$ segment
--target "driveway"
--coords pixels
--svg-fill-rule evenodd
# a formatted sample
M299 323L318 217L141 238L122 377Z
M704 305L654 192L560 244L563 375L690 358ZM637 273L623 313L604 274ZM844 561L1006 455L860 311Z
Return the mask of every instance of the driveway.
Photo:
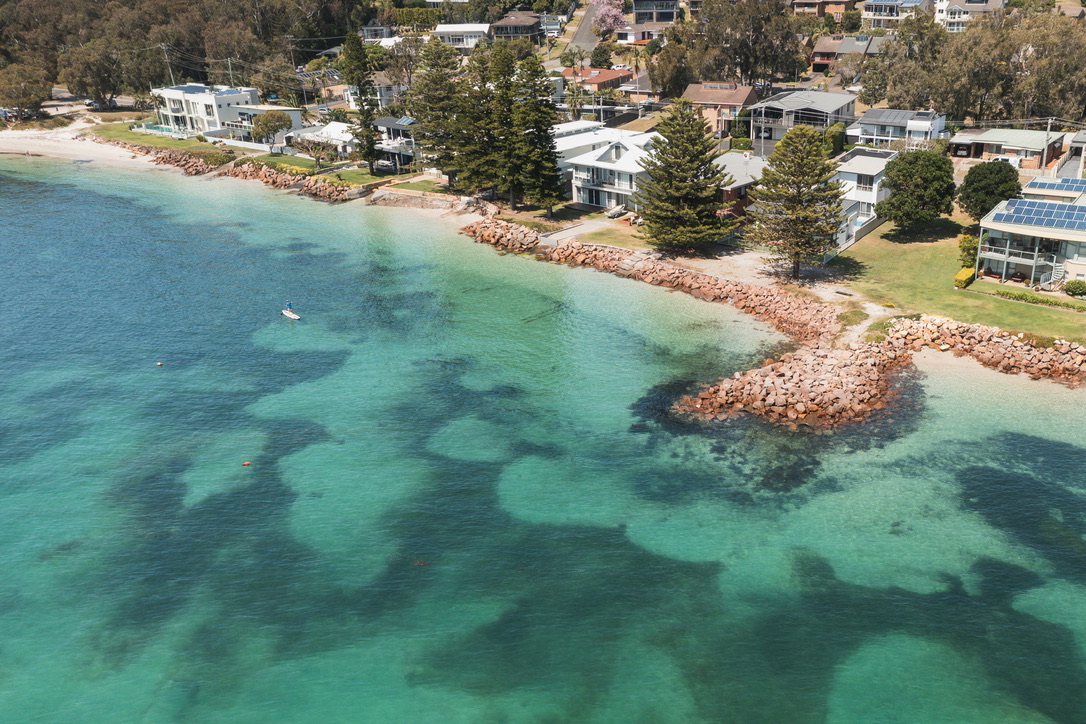
M570 42L569 47L579 47L589 52L597 45L598 40L592 29L597 9L594 4L589 3Z

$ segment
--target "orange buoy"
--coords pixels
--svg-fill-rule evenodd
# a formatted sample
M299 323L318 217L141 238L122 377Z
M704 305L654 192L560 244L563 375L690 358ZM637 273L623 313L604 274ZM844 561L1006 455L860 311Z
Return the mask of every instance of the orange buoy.
M250 466L251 464L251 462L250 461L246 461L241 464L244 466Z
M163 366L163 362L157 362L156 365L160 367Z

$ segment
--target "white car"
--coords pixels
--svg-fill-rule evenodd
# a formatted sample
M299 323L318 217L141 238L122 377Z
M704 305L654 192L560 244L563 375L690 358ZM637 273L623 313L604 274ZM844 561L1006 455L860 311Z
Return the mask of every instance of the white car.
M630 66L626 64L616 64L611 66L611 70L631 70Z

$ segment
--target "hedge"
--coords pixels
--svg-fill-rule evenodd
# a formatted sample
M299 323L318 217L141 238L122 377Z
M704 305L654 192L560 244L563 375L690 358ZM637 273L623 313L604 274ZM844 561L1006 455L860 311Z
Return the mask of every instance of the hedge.
M1071 309L1080 312L1086 312L1086 307L1080 304L1065 302L1027 292L1023 292L1010 290L997 290L992 293L1000 297L1018 301L1047 306L1065 308Z
M1073 280L1065 282L1064 286L1064 292L1072 296L1079 296L1086 295L1086 281L1082 280Z
M963 267L954 278L954 286L957 288L964 288L969 286L975 279L975 269L972 267Z

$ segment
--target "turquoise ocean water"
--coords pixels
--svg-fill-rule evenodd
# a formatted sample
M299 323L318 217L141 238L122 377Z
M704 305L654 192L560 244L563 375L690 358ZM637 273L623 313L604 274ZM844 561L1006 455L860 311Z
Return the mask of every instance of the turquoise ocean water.
M678 424L664 412L675 395L778 351L787 340L745 315L647 285L501 254L457 236L450 224L401 210L325 205L242 181L185 178L166 170L132 172L48 159L0 158L0 278L5 316L0 343L0 720L7 722L552 722L907 723L1086 722L1086 393L961 365L939 368L926 361L899 385L904 404L870 427L830 437L785 433L743 421L707 427ZM302 321L278 315L290 298Z

